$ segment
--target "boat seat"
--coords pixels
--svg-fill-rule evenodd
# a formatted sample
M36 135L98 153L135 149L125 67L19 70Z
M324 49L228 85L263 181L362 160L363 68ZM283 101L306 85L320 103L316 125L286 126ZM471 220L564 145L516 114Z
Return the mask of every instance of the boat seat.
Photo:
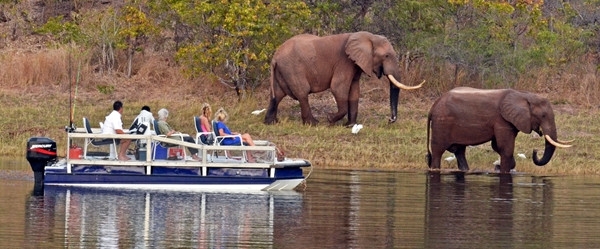
M153 145L153 158L157 157L156 156L156 152L159 147L162 147L167 148L167 152L170 147L177 147L183 150L183 158L186 158L186 150L180 146L179 145L166 143L157 142L157 143ZM160 131L158 123L159 121L155 119L153 122L153 127L156 135L159 136L163 137L167 137L166 134L162 134ZM178 137L181 141L185 141L183 137L185 136L189 136L188 134L176 133L178 134L174 134L170 137Z
M215 129L217 122L217 121L213 121L212 123L214 134L215 132L216 137L215 142L217 145L230 146L246 146L248 145L242 142L239 144L235 144L225 145L221 143L227 138L238 138L239 136L240 141L243 141L241 135L242 134L232 135L225 135L219 134L219 131Z
M118 159L116 153L117 147L117 140L115 139L104 139L86 138L86 141L84 147L84 152L83 150L84 157L87 157L88 153L88 145L90 144L96 147L107 146L111 146L110 149L109 157L112 159ZM90 123L88 118L84 117L83 118L83 123L85 130L88 134L94 134L91 128ZM97 154L99 153L94 153Z
M202 131L200 117L196 116L194 116L194 126L196 130L196 135L195 140L197 144L212 145L216 145L216 142L215 137L216 137L215 133L211 131L207 132Z

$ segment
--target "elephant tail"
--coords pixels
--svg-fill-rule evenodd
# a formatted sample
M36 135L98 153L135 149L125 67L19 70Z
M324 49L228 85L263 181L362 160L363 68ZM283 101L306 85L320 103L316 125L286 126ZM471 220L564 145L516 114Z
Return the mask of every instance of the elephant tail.
M271 99L274 99L275 97L275 91L274 87L275 81L276 77L275 79L276 65L277 65L276 61L273 60L271 64L270 71L270 93Z
M426 147L427 145L427 150L426 161L428 166L431 167L432 157L431 153L430 140L430 131L432 119L432 114L430 113L428 114L427 123L427 142Z

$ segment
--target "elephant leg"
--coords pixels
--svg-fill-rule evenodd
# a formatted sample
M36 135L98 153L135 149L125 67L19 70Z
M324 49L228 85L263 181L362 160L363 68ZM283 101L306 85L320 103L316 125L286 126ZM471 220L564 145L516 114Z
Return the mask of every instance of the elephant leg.
M492 138L491 142L491 146L494 151L498 153L499 153L497 142L495 138Z
M498 147L497 142L495 137L491 139L491 146L494 151L500 155L501 154ZM494 169L496 172L500 172L500 165L496 163L497 161L495 162L494 163Z
M350 106L351 100L353 100L357 103L351 103L356 105L356 110L358 106L358 97L360 89L359 86L358 77L353 77L355 78L349 86L347 83L350 79L340 79L336 80L336 83L332 83L331 91L337 104L338 112L334 114L328 114L328 120L332 125L341 119L347 114L351 117L353 115L348 113ZM355 117L353 121L349 120L345 125L352 125L356 122Z
M277 115L277 113L278 105L283 98L283 97L280 98L276 97L272 97L269 103L269 104L266 115L265 116L264 123L267 124L273 124L278 122Z
M508 154L502 154L501 157L500 169L500 173L510 173L510 170L515 168L516 162L512 153Z
M335 123L344 117L348 112L348 103L347 96L338 96L341 94L335 93L334 94L334 98L337 104L338 112L336 113L332 113L328 114L328 120L330 124L334 124Z
M496 147L495 151L499 152L500 158L500 173L509 173L511 169L514 169L516 164L514 157L514 144L516 133L511 136L511 135L504 134L495 136L496 138Z
M304 124L314 125L318 125L318 120L314 118L311 111L308 98L308 94L306 94L298 98L299 103L300 101L302 119Z
M435 142L433 141L432 140L431 147L431 153L428 157L429 165L428 165L430 169L439 170L443 153L444 153L445 149L439 146L434 146Z
M273 89L272 88L272 93L267 111L265 116L264 123L267 124L273 124L277 122L278 122L277 115L278 110L278 106L279 104L286 95L286 93L278 87L277 87Z
M466 146L464 145L457 145L454 153L456 158L459 170L464 171L468 171L469 169L468 163L467 162L465 152L466 154Z
M352 84L350 90L348 102L348 105L349 109L347 115L347 122L344 126L351 126L357 123L358 106L358 102L360 95L360 86L358 80L357 82Z

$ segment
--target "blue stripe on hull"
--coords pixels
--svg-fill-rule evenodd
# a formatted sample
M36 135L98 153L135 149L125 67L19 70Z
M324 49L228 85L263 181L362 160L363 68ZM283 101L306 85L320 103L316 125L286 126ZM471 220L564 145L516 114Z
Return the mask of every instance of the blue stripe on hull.
M292 179L303 179L303 177L286 177L274 178L254 177L250 178L246 177L211 177L189 176L176 176L154 175L110 175L104 174L100 175L94 174L79 174L75 175L71 174L46 174L44 180L45 184L62 184L66 185L71 184L185 184L189 185L208 184L228 184L237 185L242 184L246 185L251 184L271 184L277 180Z

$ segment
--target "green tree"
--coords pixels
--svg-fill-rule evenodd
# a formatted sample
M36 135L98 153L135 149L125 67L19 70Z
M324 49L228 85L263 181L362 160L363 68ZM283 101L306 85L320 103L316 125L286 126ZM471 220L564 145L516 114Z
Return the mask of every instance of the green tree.
M132 69L132 62L134 53L140 49L142 44L149 38L147 37L158 33L157 27L147 17L146 13L142 9L145 5L140 3L138 4L134 2L123 7L120 17L122 23L122 27L119 31L118 34L121 39L121 44L124 46L127 53L127 77L131 77Z
M117 42L117 31L119 27L116 21L116 13L112 7L103 10L92 10L82 11L74 15L70 16L70 20L64 20L63 16L50 17L46 23L40 27L36 29L36 32L51 35L62 44L66 44L69 48L78 47L85 54L91 53L94 61L98 63L98 70L103 73L112 71L116 63L114 53L115 45Z
M183 25L189 27L205 27L193 29L196 34L188 35L194 40L184 41L177 53L177 60L187 68L187 73L193 77L203 73L212 73L219 81L236 89L239 96L243 97L248 87L254 87L261 83L269 74L270 59L275 49L282 41L303 30L298 28L308 21L310 12L306 4L301 1L274 0L266 2L259 0L233 0L213 1L174 0L166 2L168 9L176 13Z
M509 87L535 67L552 66L560 65L581 55L583 48L582 38L586 38L586 33L570 24L572 16L569 5L566 3L554 10L544 14L542 10L542 1L523 1L449 0L444 1L402 1L390 8L397 17L394 21L399 30L400 44L405 45L407 50L423 54L431 61L436 61L441 64L449 63L454 66L454 82L448 82L448 87L471 83L475 83L482 87L490 87L494 86ZM459 75L466 75L462 79Z
M35 31L50 34L64 44L74 43L80 46L95 52L101 72L111 72L115 67L116 62L115 55L115 50L121 49L126 52L127 58L126 76L130 77L132 73L132 62L134 53L140 50L142 46L147 40L147 38L158 33L158 29L143 11L146 5L142 2L133 1L118 9L111 7L103 9L93 9L81 11L70 16L70 20L64 20L62 16L52 17L43 25Z

